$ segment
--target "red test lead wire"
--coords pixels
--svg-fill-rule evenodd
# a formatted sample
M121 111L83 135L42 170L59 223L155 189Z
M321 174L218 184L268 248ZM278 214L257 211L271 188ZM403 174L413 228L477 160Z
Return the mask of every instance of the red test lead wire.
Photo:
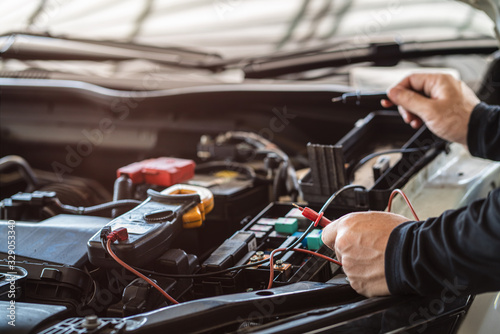
M323 212L319 213L307 207L304 208L297 205L298 204L292 204L301 211L303 216L308 219L314 222L314 226L321 225L319 226L325 227L333 222L323 216ZM410 209L412 213L416 220L420 220L419 219L411 203L406 195L403 191L399 189L394 189L391 194L388 203L387 211L390 212L393 199L396 194L400 194L403 198ZM268 290L272 287L274 278L274 261L273 257L276 252L287 250L284 248L279 248L272 251L269 258L270 266L270 274L268 286ZM306 253L323 258L340 266L343 265L338 261L333 259L326 256L309 250L295 248L290 251L296 251Z
M108 238L106 246L108 252L113 259L122 266L126 269L130 271L144 280L149 284L155 288L157 290L166 298L171 302L174 304L180 304L172 297L153 281L124 262L119 258L117 256L112 250L111 247L111 243L114 236L113 236L109 238ZM124 234L122 231L121 233L122 237ZM110 234L110 236L112 235L114 231Z
M417 215L413 207L413 206L406 195L403 191L399 189L396 189L392 191L388 202L387 211L390 212L391 210L392 202L396 194L400 194L403 198L410 210L415 219L418 221L420 220Z
M320 214L317 212L308 207L303 208L295 204L292 204L301 211L303 216L308 219L314 222L315 222L315 226L318 226L325 227L331 223L333 222L323 216L323 213Z
M313 210L308 207L303 208L295 204L292 204L301 211L303 216L308 219L315 222L315 226L320 225L321 227L325 227L331 223L331 221L325 217L320 214ZM388 202L387 211L390 212L391 210L392 202L396 194L400 194L408 206L412 214L417 221L420 220L414 209L412 204L406 195L403 191L399 189L394 189L391 194Z
M283 251L287 249L285 248L279 248L272 251L269 258L270 271L270 275L267 289L273 288L272 287L274 278L274 260L273 258L276 252ZM342 264L338 261L327 256L310 250L298 248L294 248L289 251L295 251L305 253L319 257L336 264L340 266L342 266Z

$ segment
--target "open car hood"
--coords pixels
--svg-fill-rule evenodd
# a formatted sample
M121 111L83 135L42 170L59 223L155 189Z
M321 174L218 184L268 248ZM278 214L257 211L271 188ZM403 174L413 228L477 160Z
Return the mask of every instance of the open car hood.
M500 43L500 1L498 0L459 0L485 12L493 21L496 27L494 28L497 39Z

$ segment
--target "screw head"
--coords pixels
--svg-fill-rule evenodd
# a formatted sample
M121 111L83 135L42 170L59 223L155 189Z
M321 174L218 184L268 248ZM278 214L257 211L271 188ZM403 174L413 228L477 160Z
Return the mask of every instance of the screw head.
M206 135L202 135L200 138L200 144L205 145L207 145L211 143L212 142L212 138L210 136Z
M101 323L101 322L97 316L95 315L89 315L85 317L82 323L82 327L88 329L94 329L98 327Z

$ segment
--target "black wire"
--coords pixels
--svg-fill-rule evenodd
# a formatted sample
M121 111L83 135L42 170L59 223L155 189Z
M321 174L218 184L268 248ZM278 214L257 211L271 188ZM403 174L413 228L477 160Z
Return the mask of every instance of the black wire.
M358 188L366 189L365 188L364 186L356 185L346 185L340 189L330 196L330 197L325 203L318 213L320 214L324 212L333 201L336 198L343 192L346 190ZM316 222L312 222L309 226L297 240L288 247L286 248L285 252L289 251L296 247L314 228L314 223Z
M139 271L150 274L164 277L175 278L194 278L207 277L214 276L232 271L238 270L263 264L269 262L269 258L264 260L263 260L229 268L223 270L205 273L197 274L168 274L160 273L148 270L142 268L134 267L133 268ZM330 197L325 203L319 212L320 213L324 212L333 201L337 197L346 190L351 189L360 188L365 189L365 187L358 185L347 185L340 189L330 196ZM314 222L312 222L303 234L291 245L287 249L283 251L276 257L281 257L287 252L293 250L310 232L314 227Z
M52 203L61 210L66 213L77 214L89 214L120 207L134 206L134 207L142 203L141 201L128 199L114 201L93 206L89 207L78 207L62 204L58 199Z
M132 267L137 270L148 274L172 278L196 278L213 276L262 264L270 261L269 257L268 259L229 268L222 270L212 272L197 274L168 274L160 273L136 267ZM373 153L366 156L355 165L353 171L366 162L375 157L380 155L392 153L408 153L426 150L433 147L435 145L430 145L418 148L396 149ZM334 200L336 198L343 192L350 189L354 189L358 188L365 189L365 187L360 185L346 185L332 194L322 207L318 213L324 213ZM314 228L314 222L312 222L299 238L277 256L282 257L287 252L293 250Z
M106 239L105 238L101 238L101 245L106 255L107 254L108 254L107 248L105 242Z
M233 267L218 271L211 272L198 274L170 274L160 273L137 267L131 266L133 268L141 272L149 274L163 277L174 278L189 278L208 277L221 274L254 266L263 264L270 261L269 259L265 259L260 261L250 263L243 265ZM105 243L106 242L105 238L101 238L101 244L106 254L108 253Z
M385 154L402 153L409 153L423 151L430 149L437 146L434 143L433 145L429 145L421 147L415 148L409 148L403 149L405 148L394 149L377 152L372 153L367 155L361 159L353 166L349 175L349 180L352 181L354 177L354 174L359 168L370 160L378 156L385 155Z
M168 274L160 273L136 267L132 267L137 270L148 274L172 278L196 278L213 276L262 264L269 262L269 258L260 261L238 266L232 267L222 270L212 272L197 274ZM433 144L419 148L397 149L373 153L366 156L355 165L353 171L366 162L375 157L380 155L392 153L408 153L426 150L434 146ZM333 201L336 198L343 192L350 189L354 189L358 188L365 189L365 187L360 185L346 185L332 194L322 207L318 213L320 214L326 211ZM297 240L289 246L277 256L282 257L287 252L292 250L315 228L313 221Z
M322 213L326 211L326 210L336 197L337 197L343 192L346 190L358 188L365 189L365 187L360 185L347 185L345 186L333 194L325 203L318 213Z
M269 259L265 259L260 261L250 263L243 265L233 267L222 270L217 271L198 274L166 274L148 270L141 268L135 267L131 267L139 271L154 275L165 277L176 278L189 278L208 277L217 275L229 272L259 265L269 262Z
M359 185L346 185L332 194L329 198L324 204L318 213L319 214L324 213L329 206L333 201L336 198L343 192L346 190L358 188L367 189L363 186ZM296 241L289 246L283 251L278 254L280 255L275 255L276 258L280 258L284 256L288 251L293 251L296 246L304 240L309 233L315 228L315 223L313 220L309 226Z

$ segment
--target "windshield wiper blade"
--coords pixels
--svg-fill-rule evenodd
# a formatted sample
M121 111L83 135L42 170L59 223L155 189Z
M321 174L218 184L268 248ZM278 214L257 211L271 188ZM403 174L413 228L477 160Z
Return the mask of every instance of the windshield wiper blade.
M118 61L138 59L150 61L171 66L204 69L215 71L223 58L218 54L205 52L179 47L162 48L136 44L78 39L73 39L22 33L13 33L0 37L0 58L4 59L37 60L79 60L102 61L109 60Z
M490 54L498 50L498 42L494 39L465 39L399 43L393 42L368 44L363 46L341 47L327 52L311 53L306 53L285 57L281 56L274 59L267 57L262 60L258 58L251 60L243 69L246 78L270 78L288 74L329 67L339 67L357 63L368 62L372 63L376 66L394 66L401 60L440 55L465 54Z

